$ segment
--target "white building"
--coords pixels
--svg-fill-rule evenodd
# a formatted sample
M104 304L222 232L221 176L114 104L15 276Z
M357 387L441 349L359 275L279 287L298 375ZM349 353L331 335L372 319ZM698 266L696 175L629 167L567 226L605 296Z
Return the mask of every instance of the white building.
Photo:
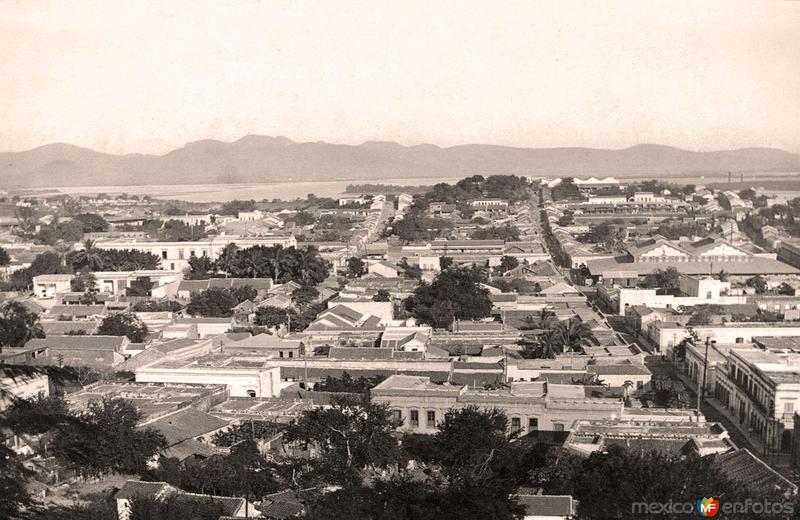
M75 276L71 274L44 274L33 277L33 286L34 294L37 299L54 299L57 293L69 291L71 287L71 281Z
M221 236L198 241L170 242L162 242L148 241L144 242L130 241L109 241L96 244L99 248L120 250L133 249L147 252L156 255L159 259L161 269L173 271L182 271L188 267L189 259L195 256L206 257L216 259L223 251L227 245L232 243L243 249L255 246L271 246L280 245L286 248L297 246L297 241L293 235L280 235L278 236L253 237Z

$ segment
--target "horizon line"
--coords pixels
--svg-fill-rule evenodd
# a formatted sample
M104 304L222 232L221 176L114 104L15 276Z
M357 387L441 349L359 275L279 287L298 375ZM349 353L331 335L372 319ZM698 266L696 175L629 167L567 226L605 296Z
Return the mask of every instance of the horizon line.
M344 146L356 148L371 145L385 145L396 146L407 149L423 147L433 147L440 150L472 146L484 146L523 150L567 150L571 149L580 150L623 151L638 147L660 147L695 153L710 153L760 149L761 150L775 150L800 156L800 151L794 151L767 145L755 145L726 148L711 148L697 149L651 142L642 142L618 148L587 146L564 145L560 146L521 146L501 144L486 142L468 142L446 146L425 142L414 144L406 144L393 140L367 140L357 144L319 140L297 140L281 135L255 134L251 133L234 140L226 140L215 138L198 138L172 147L166 151L161 153L140 152L136 151L119 153L104 151L91 147L74 144L62 141L55 141L24 149L10 150L0 150L1 154L25 153L52 146L67 146L102 154L122 157L134 155L143 156L162 157L193 144L208 142L230 145L251 138L257 138L279 140L285 140L295 145L324 144L335 146Z

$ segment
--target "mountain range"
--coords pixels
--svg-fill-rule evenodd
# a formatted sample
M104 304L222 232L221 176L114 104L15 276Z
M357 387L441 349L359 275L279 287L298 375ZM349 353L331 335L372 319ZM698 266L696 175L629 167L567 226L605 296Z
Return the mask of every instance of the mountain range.
M581 148L522 148L477 144L443 147L432 145L405 146L392 142L367 142L360 145L344 145L321 142L295 142L287 138L250 135L231 143L212 140L195 141L163 155L128 154L112 155L62 143L46 145L29 151L0 153L0 185L6 188L103 185L250 183L267 182L353 180L371 181L394 178L448 178L478 174L511 174L540 176L595 175L676 177L719 173L784 172L800 172L800 155L773 148L749 148L721 151L697 152L659 145L643 144L620 150Z

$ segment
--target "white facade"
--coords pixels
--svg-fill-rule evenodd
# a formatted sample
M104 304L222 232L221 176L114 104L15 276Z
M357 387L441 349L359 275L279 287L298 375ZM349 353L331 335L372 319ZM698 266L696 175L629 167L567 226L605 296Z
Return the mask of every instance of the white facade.
M243 249L255 246L269 246L280 245L286 248L297 246L297 241L294 236L283 236L251 237L246 238L235 236L221 236L209 239L198 241L170 242L156 242L118 241L97 243L98 248L119 250L133 249L147 252L156 255L160 260L161 269L173 271L182 271L187 268L189 259L195 256L208 257L214 260L220 255L228 244L232 243Z
M37 299L54 299L58 293L63 292L70 291L71 281L75 275L67 274L46 274L33 277L33 284L34 294Z
M173 383L219 385L227 385L231 397L250 397L265 398L279 396L281 387L280 367L264 368L243 368L239 367L231 368L195 365L190 365L179 367L173 367L156 365L142 368L136 370L136 381L154 383Z

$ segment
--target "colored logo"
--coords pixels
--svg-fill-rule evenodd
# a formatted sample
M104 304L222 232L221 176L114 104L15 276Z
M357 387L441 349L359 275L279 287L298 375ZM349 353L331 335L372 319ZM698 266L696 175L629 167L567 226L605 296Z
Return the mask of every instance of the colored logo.
M720 507L719 500L712 497L708 498L704 498L696 500L696 511L700 516L705 517L714 517L719 511Z

